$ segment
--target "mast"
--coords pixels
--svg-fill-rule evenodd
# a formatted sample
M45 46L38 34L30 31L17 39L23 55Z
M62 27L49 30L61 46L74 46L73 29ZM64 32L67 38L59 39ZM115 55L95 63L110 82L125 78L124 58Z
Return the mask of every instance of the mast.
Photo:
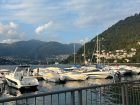
M85 63L85 41L84 43L84 65Z
M99 42L99 65L101 65L100 58L100 39Z
M75 63L75 42L74 44L74 65Z
M97 34L97 65L98 63L98 32Z

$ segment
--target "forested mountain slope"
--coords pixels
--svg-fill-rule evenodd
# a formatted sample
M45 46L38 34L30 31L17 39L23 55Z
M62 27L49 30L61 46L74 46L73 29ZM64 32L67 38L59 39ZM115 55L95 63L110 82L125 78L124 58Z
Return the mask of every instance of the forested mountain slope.
M130 57L130 62L140 62L140 50L139 52L140 45L138 45L138 42L140 42L140 14L136 14L133 16L128 17L123 20L118 21L118 22L106 30L102 33L98 35L98 39L100 40L101 50L105 50L106 53L110 51L113 51L115 53L116 50L120 50L123 49L127 50L127 52L128 54L131 50L131 48L136 48L136 55L131 58ZM97 35L96 37L91 40L92 41L87 42L85 46L86 46L86 59L91 58L93 51L96 45ZM83 57L82 55L84 51L84 47L82 46L77 52L76 57L77 55L76 61L77 63L82 62L83 62ZM70 56L68 59L63 62L64 63L72 63L73 61L73 56Z

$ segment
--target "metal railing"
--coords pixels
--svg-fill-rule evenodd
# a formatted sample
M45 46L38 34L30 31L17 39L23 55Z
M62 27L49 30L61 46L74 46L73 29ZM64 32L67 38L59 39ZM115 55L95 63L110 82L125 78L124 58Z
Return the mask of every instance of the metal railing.
M76 88L66 90L62 90L58 91L48 92L30 95L11 98L0 99L0 104L7 105L11 104L15 105L19 105L23 104L28 105L100 105L138 105L140 104L139 93L140 95L139 89L140 91L140 80L133 80L135 81L130 81L122 82L107 84L92 86Z

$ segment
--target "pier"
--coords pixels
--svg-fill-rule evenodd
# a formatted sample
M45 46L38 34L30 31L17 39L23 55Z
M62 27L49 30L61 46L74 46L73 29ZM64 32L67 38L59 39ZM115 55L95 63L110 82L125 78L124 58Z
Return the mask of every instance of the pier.
M15 105L17 105L20 103L28 105L32 104L37 105L77 105L110 105L119 105L136 105L140 104L140 80L132 80L134 81L130 81L114 83L100 85L84 87L70 89L57 91L40 93L26 96L23 96L11 98L0 99L0 103L1 103L4 105L5 105L6 102L6 105L11 102Z

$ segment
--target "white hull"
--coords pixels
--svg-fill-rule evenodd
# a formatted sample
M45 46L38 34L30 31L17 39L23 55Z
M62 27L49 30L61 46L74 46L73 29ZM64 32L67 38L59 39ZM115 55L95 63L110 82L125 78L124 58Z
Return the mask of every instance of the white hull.
M88 78L107 78L110 74L110 72L87 72L82 74L86 74L90 77Z
M5 75L5 76L8 86L10 86L18 89L30 87L37 87L39 84L37 79L35 78L30 77L29 74L29 70L30 70L29 66L19 66L15 69L14 73L10 73L9 75ZM26 71L26 69L24 68L28 68L28 72L27 73L22 71L18 71L17 73L18 68L22 68L23 71L23 67Z
M80 73L74 72L63 72L65 73L60 73L59 75L67 77L66 78L66 80L86 80L88 77L88 75Z
M89 75L89 78L103 78L104 79L108 77L110 75L105 75L107 74L103 75Z
M59 78L51 78L43 77L44 79L45 80L49 82L60 82Z
M46 81L53 82L62 82L66 81L66 80L65 76L58 76L60 75L54 72L48 71L48 73L44 73L43 76L43 77Z
M38 81L37 81L34 77L32 81L22 81L12 78L10 78L6 77L6 79L8 86L9 86L19 89L23 87L24 88L31 87L35 87L39 85Z
M71 75L64 75L66 78L66 80L85 80L89 77L87 75L75 74Z

